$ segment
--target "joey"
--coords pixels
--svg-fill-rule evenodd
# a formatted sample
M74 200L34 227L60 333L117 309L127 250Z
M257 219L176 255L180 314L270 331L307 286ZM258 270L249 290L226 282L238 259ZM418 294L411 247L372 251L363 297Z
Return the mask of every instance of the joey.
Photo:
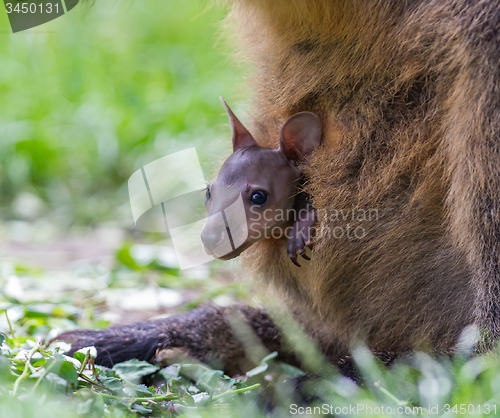
M207 186L206 205L209 216L201 235L203 246L206 253L220 259L227 260L236 257L257 241L268 238L287 238L287 252L292 262L298 266L297 254L309 261L305 248L312 245L315 217L315 212L301 188L303 177L301 169L307 158L320 144L322 131L320 119L315 113L305 111L295 114L286 121L281 129L278 149L261 148L251 134L237 118L227 104L223 101L229 116L232 132L233 153L223 164L215 180ZM230 212L225 210L241 195L243 203L246 222L235 227L245 231L237 231L229 227L230 220L225 220L225 225L215 221L214 215L222 211L224 217L230 216ZM222 255L217 251L226 240L231 241L232 251ZM247 237L242 244L236 247L233 243L234 232L241 233Z

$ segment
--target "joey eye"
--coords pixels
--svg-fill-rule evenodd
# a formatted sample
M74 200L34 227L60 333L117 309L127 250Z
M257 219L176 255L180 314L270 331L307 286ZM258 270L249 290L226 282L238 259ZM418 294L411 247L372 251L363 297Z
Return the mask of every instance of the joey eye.
M209 188L207 188L206 191L206 201L210 200L211 196L211 194Z
M258 205L262 205L266 203L268 199L268 196L266 192L262 191L257 191L253 193L251 197L251 202L254 204Z

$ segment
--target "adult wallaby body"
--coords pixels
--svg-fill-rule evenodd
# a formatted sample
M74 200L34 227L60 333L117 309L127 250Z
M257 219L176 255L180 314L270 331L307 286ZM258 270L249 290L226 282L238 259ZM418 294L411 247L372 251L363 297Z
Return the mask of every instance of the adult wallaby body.
M259 278L277 289L309 332L333 361L347 355L353 342L363 339L374 351L404 352L421 346L444 352L452 351L464 326L476 324L486 331L483 341L487 348L500 333L500 7L492 0L405 1L283 0L234 0L229 20L237 23L244 55L255 65L253 111L246 125L252 136L249 156L260 157L256 145L277 150L282 142L284 123L299 112L312 112L320 118L321 142L301 165L299 186L312 205L317 230L310 261L301 262L300 268L290 262L290 251L302 253L304 246L286 237L259 239L241 254L245 265ZM158 348L181 347L202 361L215 359L224 366L236 364L243 351L224 317L224 309L206 308L160 322L64 334L62 338L75 341L74 349L90 344L102 349L98 361L110 364L133 356L151 360ZM266 346L280 351L280 336L264 312L243 308L243 315ZM214 245L214 231L208 231L207 246ZM228 338L211 338L227 334Z

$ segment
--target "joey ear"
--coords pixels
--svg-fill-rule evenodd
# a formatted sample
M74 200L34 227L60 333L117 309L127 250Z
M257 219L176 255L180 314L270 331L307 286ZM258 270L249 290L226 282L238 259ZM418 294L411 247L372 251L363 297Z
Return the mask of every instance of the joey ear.
M282 127L280 137L280 151L284 153L287 158L298 162L320 145L322 130L320 118L315 113L309 112L300 112L289 118Z
M233 152L237 151L238 149L253 146L258 146L257 142L254 139L250 133L238 119L226 103L222 97L220 98L229 116L232 132Z

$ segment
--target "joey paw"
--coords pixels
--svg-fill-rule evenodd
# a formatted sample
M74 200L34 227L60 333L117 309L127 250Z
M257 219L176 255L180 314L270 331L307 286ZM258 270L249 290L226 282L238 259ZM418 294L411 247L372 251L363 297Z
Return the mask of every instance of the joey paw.
M291 260L296 266L301 267L297 260L297 255L299 255L306 260L310 260L309 256L306 255L306 246L312 249L312 241L314 237L315 230L314 225L316 221L316 213L314 209L312 209L300 214L299 218L295 221L291 228L291 233L288 238L287 247L287 253Z

